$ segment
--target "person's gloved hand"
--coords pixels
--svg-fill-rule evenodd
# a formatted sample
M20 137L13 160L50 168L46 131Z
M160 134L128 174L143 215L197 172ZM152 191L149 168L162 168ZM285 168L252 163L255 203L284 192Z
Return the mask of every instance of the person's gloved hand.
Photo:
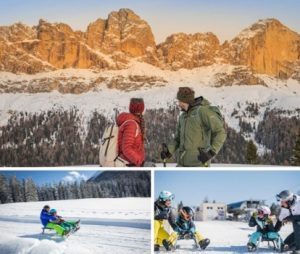
M157 216L156 214L155 219L158 220L167 220L168 218L168 212L166 211L161 211Z
M257 218L258 213L257 212L253 212L252 217Z
M184 231L179 227L177 227L173 230L179 235L181 235Z
M166 143L163 143L162 145L161 158L162 160L171 158L172 157L171 153L170 153Z
M271 219L269 218L267 218L266 221L266 225L272 225L273 223Z
M198 160L202 162L203 164L210 160L212 158L216 155L214 151L210 150L207 152L204 151L199 148L198 149L199 153L198 158Z

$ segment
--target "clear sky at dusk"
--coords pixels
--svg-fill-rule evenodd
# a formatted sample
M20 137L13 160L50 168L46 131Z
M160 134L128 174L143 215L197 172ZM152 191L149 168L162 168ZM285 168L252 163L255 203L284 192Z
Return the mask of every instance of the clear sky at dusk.
M173 33L180 32L192 33L199 32L212 32L216 34L222 43L225 39L230 40L243 29L260 19L269 18L276 18L296 32L300 33L300 15L298 15L300 8L300 1L288 0L222 0L192 0L188 1L174 0L153 0L149 1L133 0L42 0L5 0L0 2L0 25L9 25L14 23L20 21L29 25L36 25L41 17L50 22L61 22L69 24L73 29L85 31L88 24L98 18L106 18L110 12L122 8L130 8L150 24L156 39L157 43L164 41L167 36Z

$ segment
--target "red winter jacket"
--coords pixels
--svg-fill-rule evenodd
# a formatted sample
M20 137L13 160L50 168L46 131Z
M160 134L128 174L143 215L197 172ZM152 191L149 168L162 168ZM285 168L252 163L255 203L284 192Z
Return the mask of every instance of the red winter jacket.
M127 161L131 164L133 164L136 166L141 166L145 159L145 152L142 134L140 127L140 118L130 113L121 113L117 119L117 125L119 126L118 145L119 156Z

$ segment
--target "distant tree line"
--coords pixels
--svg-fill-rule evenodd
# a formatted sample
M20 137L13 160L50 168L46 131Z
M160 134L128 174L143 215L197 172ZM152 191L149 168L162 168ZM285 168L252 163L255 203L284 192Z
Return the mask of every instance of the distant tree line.
M297 165L295 160L293 163L293 159L297 153L299 154L300 145L296 146L296 141L300 140L299 136L300 130L300 119L295 116L288 116L289 112L287 111L271 110L265 112L263 120L258 124L257 131L255 136L255 140L259 143L263 144L270 152L263 155L261 159L262 163L266 164L281 165Z
M69 110L55 109L38 113L29 113L25 112L13 113L6 125L0 127L0 166L54 166L98 164L99 145L104 128L113 121L97 111L93 112L87 124L83 124L84 119L76 107ZM265 112L263 121L257 126L248 123L239 117L240 133L227 126L227 139L219 154L214 158L213 163L227 163L242 164L247 163L247 147L248 143L243 136L255 131L255 142L262 144L271 151L257 160L261 164L271 164L290 165L293 150L295 146L300 124L299 118L293 117L283 117L275 110ZM168 143L173 139L177 121L180 112L177 107L171 105L166 109L147 109L145 115L147 140L145 145L146 147L147 161L160 162L161 143ZM246 114L257 115L258 105L249 103Z
M14 176L8 177L0 173L0 203L25 202L42 201L75 199L94 198L106 198L129 197L150 197L151 190L150 179L139 179L141 180L127 178L125 179L112 179L99 182L91 182L87 181L75 182L64 182L62 181L56 184L45 184L39 185L35 184L33 180L29 178L21 181Z

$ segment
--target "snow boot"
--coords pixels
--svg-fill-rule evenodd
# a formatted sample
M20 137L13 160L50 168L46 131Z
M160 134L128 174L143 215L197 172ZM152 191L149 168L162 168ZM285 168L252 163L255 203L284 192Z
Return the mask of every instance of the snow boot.
M289 251L290 247L289 249L289 245L282 243L280 247L280 252L283 253L281 252L285 252Z
M70 234L70 230L66 230L64 231L62 236L68 237Z
M247 244L248 252L255 252L257 250L257 246L254 244L250 242Z
M154 247L154 251L157 252L160 250L160 245L159 244L155 244Z
M172 249L172 245L169 241L168 242L165 238L162 242L163 245L167 251L171 251Z
M202 250L205 250L210 243L210 240L208 239L204 239L199 241L199 245Z

